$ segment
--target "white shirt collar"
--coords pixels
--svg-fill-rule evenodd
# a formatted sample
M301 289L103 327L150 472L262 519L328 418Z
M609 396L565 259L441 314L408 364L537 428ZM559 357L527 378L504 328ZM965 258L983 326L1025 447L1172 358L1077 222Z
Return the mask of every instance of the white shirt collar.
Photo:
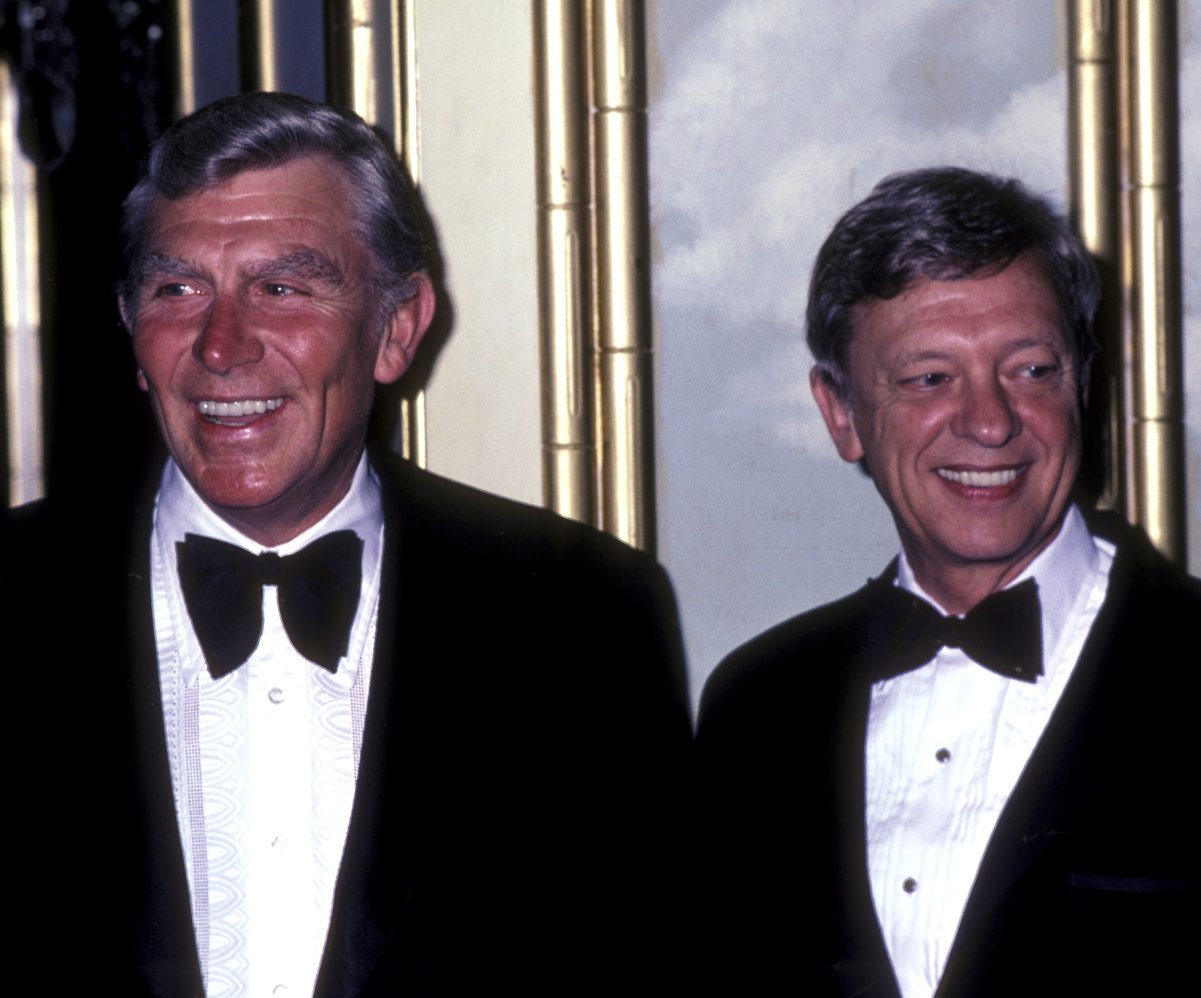
M1030 578L1036 580L1041 609L1044 649L1055 649L1079 597L1082 581L1099 569L1098 545L1112 546L1091 535L1077 506L1072 503L1065 514L1064 520L1055 538L1006 588L1010 588ZM932 605L945 615L946 611L916 580L903 549L899 556L896 585L906 589Z
M185 683L192 683L205 665L187 616L176 565L175 545L191 533L222 540L254 553L272 549L283 556L296 552L319 537L337 530L350 529L363 540L361 592L351 639L352 650L373 627L373 608L378 582L383 540L383 507L379 482L364 453L357 466L348 492L326 516L294 538L275 548L265 548L239 531L216 514L203 500L172 459L168 459L162 474L155 507L154 542L158 544L172 602L177 609L176 620L187 621L182 660ZM342 663L337 675L339 683L353 684L360 656L352 654Z
M318 537L337 530L350 529L364 539L365 544L383 522L379 484L367 461L365 452L357 466L347 493L325 517L292 539L274 548L267 548L247 536L216 514L203 500L172 459L168 459L161 478L157 499L156 527L168 542L182 541L185 533L193 533L231 543L253 553L272 549L281 555L293 554ZM365 552L365 568L370 562Z

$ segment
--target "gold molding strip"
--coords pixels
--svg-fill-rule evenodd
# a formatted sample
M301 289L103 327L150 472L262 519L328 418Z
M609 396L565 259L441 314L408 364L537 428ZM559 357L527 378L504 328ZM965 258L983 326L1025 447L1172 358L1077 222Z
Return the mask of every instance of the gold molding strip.
M371 0L335 0L325 5L327 96L331 103L354 110L368 121L378 122L382 116L378 90L381 76L391 76L386 56L382 66L377 62L377 29ZM389 29L383 36L384 44L390 49L392 35ZM387 86L389 81L385 78L382 85Z
M244 34L240 42L242 85L243 91L269 91L279 89L278 42L276 27L277 0L241 0L241 26Z
M195 62L195 29L193 0L176 0L174 7L175 30L174 34L175 50L174 71L175 81L175 119L182 118L196 109Z
M653 345L650 298L650 252L646 126L645 20L643 0L593 0L592 34L594 118L596 305L600 375L601 506L603 528L636 547L655 550L653 419Z
M392 46L393 136L403 162L415 186L421 185L421 158L419 104L419 80L417 0L394 0L389 5ZM420 383L414 382L403 387L400 416L401 453L419 466L426 468L428 439L426 393Z
M1068 9L1070 56L1070 151L1073 218L1079 232L1098 262L1105 286L1097 327L1105 352L1092 381L1094 412L1103 412L1101 442L1089 441L1089 453L1102 452L1102 502L1121 508L1167 556L1182 562L1185 551L1185 521L1177 35L1176 0L1071 0Z
M1129 58L1129 146L1126 157L1128 185L1131 191L1130 270L1133 280L1131 315L1132 443L1135 478L1133 516L1163 553L1182 564L1185 556L1185 498L1182 357L1182 322L1177 21L1175 0L1124 0Z
M417 95L416 0L327 0L325 5L327 97L332 103L352 109L367 121L388 131L415 186L420 183L416 104ZM426 397L420 383L403 383L396 444L403 456L424 467L427 460Z
M1098 264L1103 282L1102 300L1095 328L1103 349L1101 361L1094 366L1090 387L1090 409L1096 416L1087 427L1085 475L1104 507L1128 510L1126 483L1127 424L1124 385L1123 342L1121 256L1121 235L1118 85L1115 0L1072 0L1068 6L1069 48L1069 162L1072 223Z
M398 151L415 185L421 185L420 166L419 122L417 102L419 92L416 0L396 0L388 5L392 60L392 134Z
M42 497L45 492L44 457L44 430L42 413L41 314L38 268L39 257L37 188L35 171L20 149L17 137L17 92L7 61L0 60L0 282L4 326L3 365L5 380L8 463L8 505L18 505Z
M584 5L572 0L534 0L537 226L544 505L565 516L598 526L595 484L596 452L594 440L593 403L594 350L592 333L591 188L589 169L587 22Z

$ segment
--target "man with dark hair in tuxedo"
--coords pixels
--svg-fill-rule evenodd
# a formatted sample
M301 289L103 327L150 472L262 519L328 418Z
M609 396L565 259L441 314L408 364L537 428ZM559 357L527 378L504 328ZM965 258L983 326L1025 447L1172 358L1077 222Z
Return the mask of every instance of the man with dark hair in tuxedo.
M17 661L49 651L68 664L52 722L21 721L28 765L17 783L23 813L35 815L17 834L30 858L8 900L27 909L28 958L51 993L146 995L361 995L614 993L633 978L667 984L681 816L690 746L675 605L665 576L650 558L582 525L443 480L365 446L375 388L403 376L432 320L436 299L412 188L391 153L357 115L288 94L255 93L221 100L177 123L157 143L125 207L126 268L119 295L138 370L167 449L146 492L127 501L118 481L15 512L4 529L5 577L31 610L50 598L63 615L61 633L19 639ZM45 552L70 545L88 552L69 574L53 566Z
M1197 673L1189 647L1201 606L1201 585L1164 561L1139 530L1074 502L1098 288L1096 269L1065 221L1018 182L942 167L888 177L835 225L814 266L807 317L812 391L840 457L862 465L893 515L902 550L886 571L855 594L777 626L731 654L706 685L698 728L705 794L713 815L712 889L722 902L723 966L743 993L931 997L1175 994L1197 987L1190 951L1198 935L1197 846L1191 819L1195 798Z

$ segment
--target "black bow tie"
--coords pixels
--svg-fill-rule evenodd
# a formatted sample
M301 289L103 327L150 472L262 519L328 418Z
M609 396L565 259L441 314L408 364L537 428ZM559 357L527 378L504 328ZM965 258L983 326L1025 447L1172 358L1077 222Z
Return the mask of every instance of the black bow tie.
M960 648L975 661L1001 675L1033 684L1043 672L1040 608L1036 582L1028 580L1017 586L991 594L977 605L963 618L943 616L930 604L899 587L890 588L888 611L892 619L888 630L894 640L885 675L894 676L909 671L931 660L942 646Z
M306 658L334 673L348 647L349 634L358 602L361 578L362 539L348 529L323 536L296 553L283 558L272 552L254 555L235 545L187 533L184 542L176 544L178 573L188 611L212 676L218 679L243 664L257 647L262 631L262 585L277 585L281 620L294 647Z

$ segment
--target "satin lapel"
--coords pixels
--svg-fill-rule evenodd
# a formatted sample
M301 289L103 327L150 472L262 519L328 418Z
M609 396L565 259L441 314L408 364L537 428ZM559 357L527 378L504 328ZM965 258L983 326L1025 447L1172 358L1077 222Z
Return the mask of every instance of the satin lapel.
M383 862L383 857L394 858L398 851L384 848L391 829L404 836L394 814L396 795L386 784L391 741L409 728L405 701L396 694L402 683L399 673L408 665L397 658L396 615L388 610L399 605L407 589L402 578L412 577L408 545L401 540L398 519L388 508L385 519L385 542L370 695L351 818L333 901L330 930L315 990L315 998L344 998L359 994L387 938L389 919L386 899L403 890L402 882L411 875L395 862Z
M110 586L109 592L124 595L125 607L115 608L111 620L126 622L124 640L114 640L113 648L127 648L129 675L123 691L129 698L115 709L126 712L122 720L131 738L109 737L107 745L128 748L133 756L114 759L109 768L130 780L126 824L114 820L112 854L124 858L126 873L118 887L129 901L134 954L153 994L167 998L204 994L190 911L189 894L174 805L164 729L150 593L149 548L153 501L147 496L136 515L132 546L124 555L128 567L123 585ZM116 718L98 719L112 730Z
M998 904L1070 823L1077 799L1074 790L1087 788L1089 779L1083 768L1096 763L1104 732L1095 737L1089 732L1105 726L1106 703L1112 699L1112 683L1106 684L1105 663L1121 653L1117 644L1122 638L1118 620L1128 603L1130 572L1129 555L1120 549L1111 573L1106 599L1084 645L1077 665L1060 701L1002 813L986 851L950 953L944 983L953 978L957 962L972 959L965 950L996 909ZM986 941L989 934L986 930L979 937Z
M844 683L838 744L835 751L839 797L837 809L841 848L843 950L844 958L831 967L832 977L838 994L866 998L896 998L898 992L872 900L867 860L865 817L866 798L865 745L873 673L887 660L891 641L888 624L880 606L895 577L896 561L878 578L869 583L863 594L865 601L854 640L854 649L846 665L848 673Z
M449 761L463 752L468 733L443 711L431 710L431 703L445 704L445 697L435 689L455 666L455 653L449 647L454 635L464 633L464 623L448 560L453 561L451 541L407 494L418 482L398 490L381 468L385 508L385 546L371 690L352 814L333 904L330 930L314 998L348 998L361 994L389 942L416 877L447 812L448 787L455 785Z

